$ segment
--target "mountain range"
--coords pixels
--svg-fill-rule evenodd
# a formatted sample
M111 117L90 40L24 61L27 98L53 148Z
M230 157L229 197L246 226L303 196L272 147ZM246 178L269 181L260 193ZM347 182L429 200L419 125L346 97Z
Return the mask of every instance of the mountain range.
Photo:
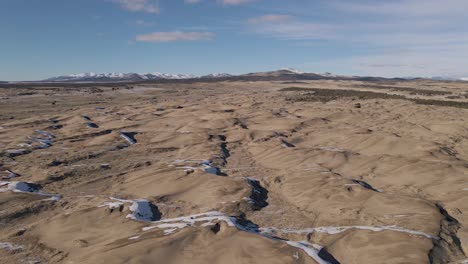
M312 80L321 80L325 79L338 80L378 81L387 79L400 80L419 79L417 78L393 78L373 77L347 76L337 75L330 73L316 73L304 72L290 68L284 68L279 70L273 71L249 73L240 75L233 75L225 73L214 73L201 76L197 76L189 74L171 74L155 72L156 73L146 73L142 74L134 73L89 73L73 74L49 78L38 82L48 82L53 83L68 82L72 83L87 82L133 82L156 81L182 81L201 80L208 81L229 80L252 81L289 81ZM468 81L468 78L433 77L428 79L447 81Z
M74 74L55 77L50 78L41 81L46 82L109 82L120 81L125 82L132 81L130 82L153 80L165 80L163 79L172 80L190 79L201 78L221 78L233 76L225 73L215 73L204 76L196 76L188 74L171 74L155 72L156 73L147 73L143 74L133 73L88 73Z
M317 73L309 73L290 68L286 68L275 71L261 72L250 73L241 75L233 75L225 73L214 73L202 76L198 76L187 74L170 74L157 72L140 74L136 73L89 73L73 74L49 78L39 82L134 82L160 80L193 80L200 79L209 80L213 79L217 80L221 79L255 81L255 80L259 81L263 80L267 81L272 80L310 80L327 79L344 78L348 79L358 77L349 77L336 75L329 73L325 73L321 74ZM363 77L366 78L375 78L373 77Z

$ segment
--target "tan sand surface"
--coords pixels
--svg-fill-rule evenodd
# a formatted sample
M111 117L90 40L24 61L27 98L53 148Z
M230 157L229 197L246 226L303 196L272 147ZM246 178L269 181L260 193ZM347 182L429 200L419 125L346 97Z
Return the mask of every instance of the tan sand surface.
M92 84L88 87L24 87L0 88L0 263L162 263L166 264L207 263L240 264L249 263L339 263L348 264L383 263L468 263L468 106L468 83L421 81L378 83L348 81L262 82L216 82L148 84L108 87ZM314 89L327 89L349 92L322 96ZM34 91L33 95L21 95L25 91Z

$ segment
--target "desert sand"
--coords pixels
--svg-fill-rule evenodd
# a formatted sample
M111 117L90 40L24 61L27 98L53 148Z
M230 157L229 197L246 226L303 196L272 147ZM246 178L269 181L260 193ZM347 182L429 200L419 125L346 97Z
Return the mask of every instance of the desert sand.
M468 101L468 83L420 81L380 83L341 81L267 82L239 82L158 83L106 86L95 84L60 87L0 87L0 263L224 263L335 263L352 264L375 263L468 263ZM321 89L341 91L334 95L321 94L314 89Z

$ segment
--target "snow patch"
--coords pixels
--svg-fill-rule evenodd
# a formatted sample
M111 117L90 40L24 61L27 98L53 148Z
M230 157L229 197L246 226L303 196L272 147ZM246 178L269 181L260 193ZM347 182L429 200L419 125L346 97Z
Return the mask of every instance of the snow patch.
M12 191L13 192L27 193L38 192L40 188L38 185L32 184L31 183L14 181L10 182L6 182L2 181L4 182L0 182L0 187L4 187L5 188L0 188L0 192Z
M44 201L56 201L60 199L61 197L60 195L50 194L41 191L41 186L33 183L24 182L16 181L7 182L3 181L0 181L0 192L5 192L9 191L17 193L27 193L44 196L51 197L47 199L44 199Z
M172 162L169 166L174 167L178 169L182 169L186 172L191 172L196 170L200 170L213 175L221 176L223 175L219 168L212 166L212 160L198 159L180 160L180 159Z
M23 250L24 248L24 247L20 245L16 245L11 243L5 242L0 242L0 249L4 249L10 251L16 251Z
M237 228L239 230L264 236L275 240L277 239L259 232L258 226L245 220L241 223L235 217L228 217L220 212L213 211L205 213L188 216L162 220L154 223L158 228L163 229L165 236L173 233L180 229L187 227L195 227L198 222L205 222L201 226L205 227L216 224L212 221L223 221L228 224L228 226ZM320 264L328 264L330 263L319 257L319 253L322 247L318 245L313 245L306 242L302 242L284 241L290 245L299 248L306 252L310 256ZM142 228L145 231L155 228L154 226Z
M169 235L175 232L176 231L178 230L175 228L173 229L168 229L164 230L164 234L167 235Z
M129 209L130 213L125 217L133 220L145 222L149 222L153 221L158 217L154 211L153 205L147 200L142 199L138 200L128 200L111 197L109 198L115 202L107 202L97 207L107 207L112 210L120 208L124 204L130 204Z
M112 210L114 210L119 208L124 204L120 202L105 202L105 203L97 207L107 207Z
M133 202L129 209L132 212L125 217L128 218L139 221L153 221L155 218L155 214L154 216L152 205L149 201L145 200L138 200Z
M219 175L221 173L219 169L210 165L204 164L202 165L203 169L204 172L216 175Z
M157 226L150 226L148 227L144 227L143 226L142 231L147 231L157 228Z
M55 136L55 135L49 132L41 130L36 130L35 132L38 134L45 136L51 139L56 137Z
M215 225L215 222L223 221L227 223L229 226L234 227L236 226L235 221L232 217L229 217L224 214L220 212L212 211L214 212L210 212L181 217L166 219L162 220L153 222L154 226L145 227L141 230L146 231L156 228L162 229L166 235L171 234L175 232L179 229L182 229L188 227L196 227L196 224L203 222L203 224L199 225L204 227L208 226Z
M295 242L293 241L286 241L287 244L294 247L298 248L302 250L311 257L319 264L329 264L331 263L323 259L319 256L319 253L322 248L321 246L315 244L311 244L306 241Z
M130 145L133 145L137 143L136 139L134 138L135 132L120 132L121 137L125 139Z
M311 244L306 241L294 242L296 241L286 241L271 235L274 231L279 231L285 233L294 233L298 234L315 232L331 234L337 234L350 229L355 229L375 231L392 231L401 232L433 239L438 239L438 238L426 233L402 228L394 226L356 226L334 227L322 227L303 229L280 229L272 227L273 228L260 228L253 223L245 219L240 219L233 217L229 217L220 212L214 211L210 212L175 218L153 222L154 226L143 227L143 231L147 231L156 228L163 229L165 236L173 233L180 229L188 227L205 227L213 225L217 222L222 221L226 223L231 227L235 227L238 230L260 235L275 240L282 241L291 246L298 248L302 250L320 264L331 264L328 260L323 259L320 254L323 249L320 245L315 244ZM202 222L201 226L196 224Z
M13 178L19 177L20 175L10 170L6 170L3 172L7 174L4 176L2 176L2 179L9 180Z
M300 229L278 229L273 227L267 228L261 228L260 230L264 233L268 234L274 232L278 232L288 234L288 233L295 234L319 233L323 233L332 235L341 233L351 229L366 230L375 232L388 231L392 231L396 232L407 233L413 235L425 237L431 239L438 239L438 237L432 235L424 232L416 231L395 226L343 226L341 227L320 227Z
M43 138L32 136L28 137L29 140L36 142L40 144L40 147L38 148L48 148L52 146L54 142L55 136L55 135L49 132L41 130L36 130L35 133L47 138Z
M348 151L346 150L334 147L319 147L321 148L317 148L320 150L332 152L344 153Z
M15 156L24 155L30 153L30 151L26 149L11 149L6 151L8 155L15 157Z
M295 74L304 74L305 72L292 68L283 68L279 70L283 71L287 71Z
M199 77L202 78L219 78L228 77L232 77L233 75L225 73L213 73Z

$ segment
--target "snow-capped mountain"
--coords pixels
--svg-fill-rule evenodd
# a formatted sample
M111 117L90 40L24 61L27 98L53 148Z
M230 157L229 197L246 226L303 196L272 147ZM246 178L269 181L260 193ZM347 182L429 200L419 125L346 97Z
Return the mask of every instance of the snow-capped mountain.
M285 68L278 70L280 71L289 72L295 74L304 74L305 72L292 68Z
M199 77L202 78L223 78L232 77L233 75L225 73L214 73L206 75Z
M135 80L139 78L139 75L134 73L111 73L101 74L90 72L91 73L87 73L73 74L55 77L44 80L45 81L55 82L59 82L76 81L76 82L83 81L109 81L114 80L118 81L123 80Z
M139 76L143 79L147 80L164 79L189 79L196 78L196 76L189 74L171 74L163 73L155 72L157 73L153 73L139 74Z
M267 80L280 80L284 79L291 80L295 79L310 80L344 78L353 78L351 77L336 75L328 72L324 73L318 73L306 72L292 68L283 68L275 71L261 72L257 72L240 75L233 75L226 73L215 73L199 76L188 74L170 74L157 72L149 73L92 73L94 72L87 73L73 74L50 78L42 81L45 82L135 82L157 80L174 80L199 79L234 78L245 80L253 79L258 80L262 79Z
M338 77L342 77L344 76L337 75L329 72L325 72L325 73L318 74L324 77L331 77L329 78Z
M257 72L240 75L233 75L225 73L213 73L201 76L197 76L189 74L171 74L155 72L153 73L144 73L140 74L136 73L89 73L73 74L50 78L42 81L45 82L136 82L156 80L174 80L197 79L206 79L227 78L241 80L276 80L280 81L289 80L316 80L329 79L374 81L387 79L386 78L376 77L349 76L337 75L329 72L321 73L305 72L291 68L284 68L276 71L261 72ZM462 77L458 78L450 77L433 77L425 79L452 81L468 81L468 77ZM416 78L402 78L404 79L414 79ZM403 79L401 78L394 78L397 79Z
M87 73L73 74L56 77L50 78L43 81L50 82L86 82L99 81L103 82L110 81L141 81L146 80L169 79L187 79L196 78L196 76L187 74L169 74L156 72L154 73L146 73L142 74L132 73L103 73L99 74L90 72L92 73Z
M434 77L429 78L436 81L468 81L468 77L449 77L441 76L438 76Z

